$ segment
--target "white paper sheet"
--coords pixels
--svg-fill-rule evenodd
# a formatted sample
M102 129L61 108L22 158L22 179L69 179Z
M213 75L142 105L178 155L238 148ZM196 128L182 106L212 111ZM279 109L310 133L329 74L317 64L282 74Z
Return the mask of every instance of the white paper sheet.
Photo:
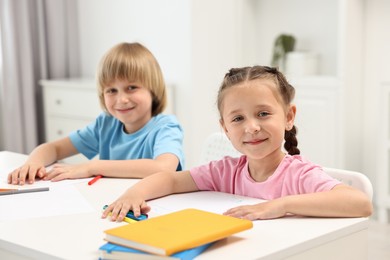
M56 187L50 187L49 191L38 192L6 195L0 196L0 221L5 221L18 220L43 217L93 212L95 210L77 189L77 188L72 185L61 185Z
M205 191L200 191L184 194L180 194L180 196L172 195L164 197L161 199L157 199L149 201L148 204L151 208L150 216L156 216L183 209L188 208L196 208L219 214L221 214L231 208L244 205L250 205L259 203L264 202L264 200L225 193ZM213 201L213 203L208 203L209 201Z
M93 178L78 179L66 180L55 182L39 180L35 181L34 184L26 184L22 186L18 185L11 185L7 183L7 178L9 173L13 170L21 165L24 161L23 156L12 156L12 153L8 152L4 152L0 158L0 188L16 188L18 189L29 188L50 187L48 188L84 182L86 183ZM51 169L48 166L47 169Z
M69 180L55 182L38 180L32 184L26 184L22 186L16 185L11 185L7 183L7 176L11 171L22 164L27 157L9 152L1 152L0 163L0 188L12 188L23 189L30 188L49 187L49 191L4 195L0 196L0 221L7 221L27 219L33 218L53 216L91 212L95 210L73 184L83 182L87 182L93 178Z
M64 180L56 182L40 180L35 181L33 184L17 185L8 184L7 181L7 176L1 175L1 172L0 175L0 188L24 189L34 188L47 187L52 188L71 185L71 184L82 183L86 183L93 178L78 179L74 179Z

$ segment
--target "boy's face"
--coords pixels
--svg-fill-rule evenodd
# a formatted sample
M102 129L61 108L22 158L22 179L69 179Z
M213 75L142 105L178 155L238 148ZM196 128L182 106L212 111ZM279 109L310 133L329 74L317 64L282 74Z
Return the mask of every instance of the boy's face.
M222 106L222 117L221 124L232 143L235 148L242 153L253 159L264 159L274 155L278 157L282 155L281 147L284 140L284 136L285 130L289 128L294 119L295 113L295 109L291 112L291 108L286 112L282 104L278 102L275 95L276 91L274 83L270 80L264 79L260 79L243 83L232 87L226 90Z
M113 116L119 120L124 124L125 130L128 133L134 133L143 127L152 117L152 96L150 91L139 83L135 82L129 82L125 80L116 80L104 88L103 91L104 100L107 111Z

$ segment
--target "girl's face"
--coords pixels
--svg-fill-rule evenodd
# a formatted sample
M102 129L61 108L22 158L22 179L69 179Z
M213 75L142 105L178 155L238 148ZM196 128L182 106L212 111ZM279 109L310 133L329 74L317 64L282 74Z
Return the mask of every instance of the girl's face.
M105 105L109 113L123 123L127 133L134 133L143 127L152 117L152 96L149 90L137 82L129 82L125 80L116 80L104 88L103 93Z
M290 106L286 111L282 105L275 96L277 92L275 84L272 80L264 79L257 79L237 85L225 90L223 103L221 109L222 116L221 125L235 148L242 153L253 159L262 159L271 156L283 156L281 149L284 139L284 134L286 129L290 129L293 125L295 114L295 106Z

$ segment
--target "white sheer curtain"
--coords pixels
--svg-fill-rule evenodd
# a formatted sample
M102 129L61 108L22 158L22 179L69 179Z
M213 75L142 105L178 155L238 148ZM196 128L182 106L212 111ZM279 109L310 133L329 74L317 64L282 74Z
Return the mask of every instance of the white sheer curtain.
M41 89L38 83L39 79L75 77L79 75L77 11L77 0L0 0L0 24L2 61L0 89L0 132L1 136L0 149L24 153L29 153L38 144L44 140L43 110Z

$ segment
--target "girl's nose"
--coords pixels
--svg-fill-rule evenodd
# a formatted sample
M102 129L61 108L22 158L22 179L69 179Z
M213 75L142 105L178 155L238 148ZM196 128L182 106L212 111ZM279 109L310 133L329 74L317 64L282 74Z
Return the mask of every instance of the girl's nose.
M254 134L260 131L261 128L259 123L255 120L248 120L248 121L246 125L245 132L250 134Z

